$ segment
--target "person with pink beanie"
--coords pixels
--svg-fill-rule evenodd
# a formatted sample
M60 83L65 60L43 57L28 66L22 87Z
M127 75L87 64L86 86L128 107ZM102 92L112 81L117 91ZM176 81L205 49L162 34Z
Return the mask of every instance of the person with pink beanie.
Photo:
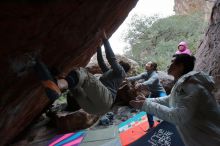
M183 41L179 43L178 48L178 49L175 54L186 54L191 55L191 51L189 50L188 45L186 42Z

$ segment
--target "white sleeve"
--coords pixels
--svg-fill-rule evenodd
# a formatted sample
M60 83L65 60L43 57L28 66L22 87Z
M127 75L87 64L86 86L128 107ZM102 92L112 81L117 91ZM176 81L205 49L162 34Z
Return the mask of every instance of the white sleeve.
M191 84L186 84L186 85L182 87L184 93L181 98L177 104L176 102L176 107L169 107L169 106L164 104L164 105L159 102L153 102L153 100L150 100L146 99L142 107L142 110L154 115L166 121L176 124L176 125L185 123L186 122L191 119L191 118L194 114L199 101L197 97L198 97L204 92L203 88L199 87L199 85ZM183 95L185 95L187 96L183 96Z

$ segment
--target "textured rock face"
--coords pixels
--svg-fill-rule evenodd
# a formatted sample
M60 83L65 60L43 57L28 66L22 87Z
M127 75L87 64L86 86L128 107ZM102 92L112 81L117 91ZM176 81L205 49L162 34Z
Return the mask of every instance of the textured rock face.
M0 90L1 94L0 101L0 131L1 145L8 143L30 124L32 120L42 113L44 109L50 103L45 95L43 90L40 85L39 81L33 71L25 72L19 76L14 72L12 68L19 67L19 60L28 54L33 53L38 55L48 66L55 66L60 69L63 73L67 73L73 66L85 66L89 61L92 55L95 53L97 44L100 37L100 33L99 29L105 29L108 36L109 36L114 32L127 16L129 12L136 4L138 0L105 0L77 0L73 1L67 0L45 1L35 2L26 0L19 3L20 2L1 3L0 8L0 17L1 21L0 26L0 59L1 77Z
M201 43L197 51L196 56L197 60L195 68L197 70L204 71L213 76L215 79L217 83L217 87L219 91L220 81L220 37L220 0L218 0L214 6L212 11L211 18L209 24L209 26ZM216 97L218 100L220 99L219 92L218 90L216 96Z
M99 116L89 114L81 109L79 111L73 112L67 112L63 111L56 114L54 119L53 119L57 128L63 133L66 133L78 130L80 130L88 128L94 124L99 118Z
M213 4L214 4L215 0L174 0L175 5L174 6L174 10L177 15L186 15L194 12L199 11L204 13L205 19L209 19Z
M32 52L38 54L47 65L51 66L55 66L66 74L73 66L85 66L91 57L95 53L100 34L98 32L99 29L105 29L109 37L122 22L130 11L135 5L138 0L77 0L73 1L67 0L45 1L36 3L23 0L22 3L14 2L6 3L1 3L0 8L0 17L1 21L0 26L0 62L1 74L0 90L1 94L0 101L0 135L1 141L0 145L5 145L10 142L41 113L48 104L50 104L33 71L27 72L18 76L13 72L12 67L19 67L17 60L26 54ZM197 58L196 69L206 71L215 77L219 81L220 64L219 53L219 41L220 0L218 0L213 10L209 27L201 44L196 55ZM175 2L189 4L189 0L185 1L175 0ZM176 7L175 11L183 12L181 7ZM198 6L202 8L198 0L196 4L191 6Z

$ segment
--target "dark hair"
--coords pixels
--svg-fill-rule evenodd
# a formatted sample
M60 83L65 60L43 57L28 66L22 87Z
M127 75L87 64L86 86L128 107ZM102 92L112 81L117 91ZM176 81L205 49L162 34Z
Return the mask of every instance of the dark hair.
M152 61L151 65L153 68L153 70L157 71L157 63L153 62Z
M130 70L131 67L130 64L123 61L119 61L119 63L123 68L126 73Z
M191 71L193 70L195 63L196 58L194 56L186 54L174 54L173 57L175 57L174 62L172 63L178 64L176 65L181 64L184 66L184 67L182 75L186 74Z

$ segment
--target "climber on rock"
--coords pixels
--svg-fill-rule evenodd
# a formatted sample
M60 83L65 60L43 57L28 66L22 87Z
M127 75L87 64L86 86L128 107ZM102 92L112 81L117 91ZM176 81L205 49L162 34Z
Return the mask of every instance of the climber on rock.
M116 98L116 93L130 68L129 64L122 61L118 63L106 36L105 32L103 31L102 41L104 45L105 49L106 57L111 67L112 68L108 68L104 61L102 57L101 47L98 45L97 52L97 57L98 63L103 73L99 79L94 76L85 69L80 67L69 72L67 76L63 79L59 79L55 81L52 76L45 64L39 60L36 60L36 64L34 67L41 81L43 86L45 87L48 98L53 101L57 99L61 94L60 90L68 88L72 94L71 98L74 98L78 105L87 112L91 114L101 115L104 114L110 110Z

